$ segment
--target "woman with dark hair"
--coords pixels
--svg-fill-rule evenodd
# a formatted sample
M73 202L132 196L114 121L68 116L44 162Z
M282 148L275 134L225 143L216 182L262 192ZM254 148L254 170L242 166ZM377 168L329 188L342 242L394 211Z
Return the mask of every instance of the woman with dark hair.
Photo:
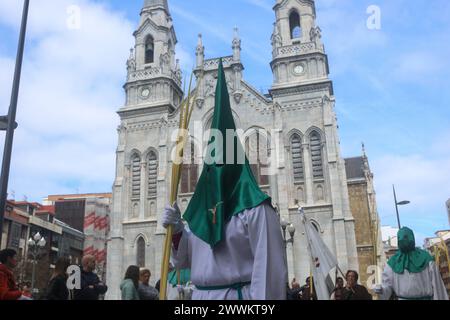
M69 300L69 291L67 287L67 269L70 264L67 258L62 257L57 260L53 274L50 280L48 285L47 296L47 300Z
M126 272L125 277L120 287L121 291L122 300L140 300L138 290L139 287L140 269L138 266L129 266Z

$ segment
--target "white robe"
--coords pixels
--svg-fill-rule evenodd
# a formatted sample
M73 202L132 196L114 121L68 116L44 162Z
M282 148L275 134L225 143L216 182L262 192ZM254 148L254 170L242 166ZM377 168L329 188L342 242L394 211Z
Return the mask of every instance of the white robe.
M191 282L197 286L220 286L246 282L252 282L241 290L244 300L286 300L287 275L286 256L279 219L275 211L267 204L263 204L255 208L247 210L232 218L225 228L225 238L214 249L185 228L177 251L172 250L173 262L178 269L191 268ZM238 290L229 289L205 291L194 289L192 300L238 300Z
M414 298L425 297L433 297L432 300L449 300L447 292L438 269L435 263L431 261L426 269L419 273L409 273L406 269L403 274L398 274L394 273L391 267L387 265L383 273L382 280L382 292L380 295L380 300L388 300L391 296L393 292L399 297L399 300L404 300L400 297L407 298L410 300L414 300Z
M167 287L167 300L192 300L192 293L193 289L190 283L183 285L184 296L181 296L181 299L180 299L180 295L178 291L177 286L174 287L170 282L168 282Z

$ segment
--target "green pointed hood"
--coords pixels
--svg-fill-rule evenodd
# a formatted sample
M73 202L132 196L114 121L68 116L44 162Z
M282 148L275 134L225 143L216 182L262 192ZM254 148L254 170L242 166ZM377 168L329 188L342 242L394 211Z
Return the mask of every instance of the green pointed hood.
M397 236L399 250L388 262L388 264L396 274L403 274L405 269L406 270L411 273L419 273L426 269L430 262L435 259L426 251L422 249L415 247L415 239L413 231L410 229L405 227L400 229Z
M222 62L220 59L215 100L215 107L211 129L217 129L216 133L220 132L223 141L217 138L213 131L210 139L203 169L194 194L183 217L188 224L191 231L198 237L213 247L222 241L225 227L232 217L247 209L256 207L262 203L271 198L260 189L254 177L240 142L238 138L228 139L228 145L232 145L227 150L227 130L229 135L236 132L236 128L230 105L230 100Z

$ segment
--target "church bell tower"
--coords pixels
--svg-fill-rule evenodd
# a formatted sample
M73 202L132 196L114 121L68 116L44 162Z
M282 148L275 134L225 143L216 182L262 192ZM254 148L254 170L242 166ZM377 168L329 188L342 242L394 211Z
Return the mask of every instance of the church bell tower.
M145 0L140 16L140 21L137 29L134 33L135 45L130 51L130 55L127 61L127 78L124 86L126 97L125 105L118 111L121 121L118 131L118 145L116 153L116 170L113 188L110 238L108 243L107 274L108 289L107 298L112 299L120 299L120 281L128 265L137 265L141 267L151 266L154 274L158 277L158 272L154 266L161 259L162 237L158 233L158 213L162 212L167 200L166 184L167 178L167 160L169 156L167 137L171 125L176 124L169 121L179 106L183 96L181 86L182 76L179 64L175 57L176 34L168 6L167 0Z
M330 249L336 254L341 268L358 270L354 220L350 208L344 161L340 154L340 144L332 80L328 78L329 72L328 60L321 37L321 30L316 21L316 9L314 0L277 0L274 6L275 18L273 33L271 38L273 83L270 92L275 108L275 116L281 119L282 129L285 134L286 147L289 161L284 169L294 174L285 174L286 180L281 183L288 185L287 192L279 192L280 197L279 202L288 204L281 208L282 213L288 211L290 221L297 221L296 215L298 206L302 206L321 234ZM289 269L304 275L310 273L310 262L299 257L309 256L306 246L306 239L301 238L288 255ZM298 231L304 227L298 223ZM278 175L279 180L284 176Z
M134 32L135 42L135 47L131 49L130 56L127 62L127 81L125 85L126 95L126 107L118 113L124 113L131 109L145 109L140 111L149 112L151 108L157 112L164 111L172 112L179 104L182 98L181 79L181 72L179 64L175 59L175 47L177 40L171 16L169 12L167 0L146 0L142 9L140 23L138 29Z
M321 39L321 29L316 24L316 13L314 0L278 0L274 8L276 15L276 20L272 37L272 53L273 59L271 63L274 79L273 90L284 87L310 83L329 82L328 77L329 70L328 65L328 60ZM332 94L332 88L330 82L330 94Z

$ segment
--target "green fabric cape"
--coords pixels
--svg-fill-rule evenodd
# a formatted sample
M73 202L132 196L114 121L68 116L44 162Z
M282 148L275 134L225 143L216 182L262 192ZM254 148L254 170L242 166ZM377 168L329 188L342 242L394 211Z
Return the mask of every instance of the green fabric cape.
M223 240L225 227L232 217L247 209L253 208L258 206L270 197L260 189L253 175L247 158L244 153L242 146L238 138L234 138L231 150L227 150L226 145L227 129L235 133L236 128L232 114L227 86L222 60L219 61L218 78L215 99L215 107L211 129L218 129L222 134L222 145L212 132L203 169L194 194L183 217L193 234L207 243L213 248ZM227 151L231 152L234 148L234 160L232 154L228 155L230 159L227 162ZM238 162L238 155L244 155L245 161Z
M400 229L398 233L398 245L399 249L397 253L388 261L388 264L396 274L403 274L405 270L411 273L419 273L426 269L430 262L435 260L427 251L415 247L415 239L413 231L410 229L405 227Z
M182 269L184 270L180 270L180 285L186 285L190 280L190 269ZM174 271L170 272L168 276L169 282L173 287L176 287L178 284L177 270L172 270Z

